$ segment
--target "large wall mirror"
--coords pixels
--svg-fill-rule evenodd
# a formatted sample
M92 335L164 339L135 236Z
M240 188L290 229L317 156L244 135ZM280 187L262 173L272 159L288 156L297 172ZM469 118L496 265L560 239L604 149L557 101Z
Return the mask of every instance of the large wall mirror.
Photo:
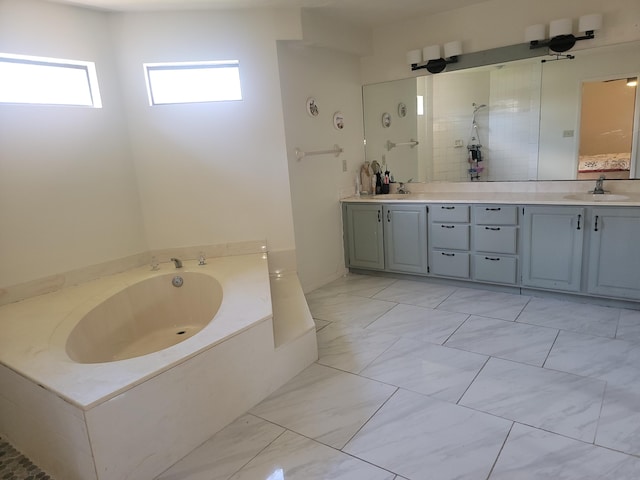
M575 58L557 60L553 57L530 58L363 86L366 159L387 165L398 181L508 181L593 179L603 175L611 179L640 178L638 134L640 127L640 100L636 81L640 75L640 42L581 50L574 53Z

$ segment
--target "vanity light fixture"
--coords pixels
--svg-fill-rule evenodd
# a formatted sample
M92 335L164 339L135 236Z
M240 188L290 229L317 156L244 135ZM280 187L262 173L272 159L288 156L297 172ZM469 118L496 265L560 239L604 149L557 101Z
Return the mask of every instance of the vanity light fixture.
M602 27L602 14L590 14L580 16L578 30L585 35L577 36L573 35L572 30L572 19L568 18L559 19L551 21L549 27L549 39L546 38L546 27L543 23L529 26L525 29L525 39L529 44L531 49L547 47L554 52L565 52L573 48L577 41L591 39L595 38L595 31Z
M635 87L638 85L638 81L637 77L630 77L632 78L628 78L627 81L626 85L630 87Z
M444 44L444 58L441 54L440 45L433 45L425 47L421 50L418 49L407 52L407 63L411 66L411 70L414 71L421 69L425 69L433 74L441 73L445 69L447 65L458 61L458 57L462 52L462 45L460 41L454 41Z

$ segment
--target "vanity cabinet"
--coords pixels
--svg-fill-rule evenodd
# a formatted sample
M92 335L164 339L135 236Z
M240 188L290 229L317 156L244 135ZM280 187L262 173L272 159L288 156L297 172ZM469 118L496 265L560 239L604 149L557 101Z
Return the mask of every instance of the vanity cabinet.
M383 270L385 266L384 257L383 223L383 206L379 204L349 204L344 206L343 214L345 219L344 226L346 240L345 245L348 255L347 264L351 267L379 270Z
M430 209L429 235L430 243L430 273L434 275L458 278L470 278L470 205L450 204L431 204Z
M519 244L518 207L514 205L474 205L472 209L473 223L472 235L473 239L472 254L473 279L479 281L514 285L518 283L518 248Z
M427 274L427 205L402 205L356 204L345 204L344 211L346 240L345 244L348 254L347 263L349 267L391 271L404 273Z
M523 260L522 271L522 285L541 288L577 292L581 290L582 258L583 253L585 208L581 207L555 206L526 206L523 210L522 255Z
M427 209L425 205L397 205L384 205L383 209L384 217L384 230L385 264L386 269L391 271L422 274L427 274Z
M588 268L587 291L594 294L601 295L635 299L640 299L640 250L638 244L640 240L640 208L593 207L591 211L589 230L590 242L588 258Z

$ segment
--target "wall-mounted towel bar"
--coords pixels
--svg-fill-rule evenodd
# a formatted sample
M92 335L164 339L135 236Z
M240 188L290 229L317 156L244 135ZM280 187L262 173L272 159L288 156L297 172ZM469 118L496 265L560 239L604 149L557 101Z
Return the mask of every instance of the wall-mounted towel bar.
M295 151L298 162L299 161L307 156L319 155L328 154L333 154L337 157L344 151L339 145L335 144L331 150L320 150L316 151L306 152L298 148L297 147Z
M394 148L400 146L408 146L411 148L413 148L419 144L419 142L411 138L409 142L397 143L391 142L389 139L386 143L386 147L389 152L392 148Z

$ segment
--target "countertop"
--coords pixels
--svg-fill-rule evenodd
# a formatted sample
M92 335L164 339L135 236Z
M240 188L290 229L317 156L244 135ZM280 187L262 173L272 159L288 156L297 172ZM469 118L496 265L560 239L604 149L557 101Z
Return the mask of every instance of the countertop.
M349 196L340 200L344 203L391 203L395 204L436 203L471 203L494 204L539 205L596 206L631 206L640 207L640 193L607 193L603 195L595 195L590 193L560 192L479 192L432 192L426 193L392 194Z

